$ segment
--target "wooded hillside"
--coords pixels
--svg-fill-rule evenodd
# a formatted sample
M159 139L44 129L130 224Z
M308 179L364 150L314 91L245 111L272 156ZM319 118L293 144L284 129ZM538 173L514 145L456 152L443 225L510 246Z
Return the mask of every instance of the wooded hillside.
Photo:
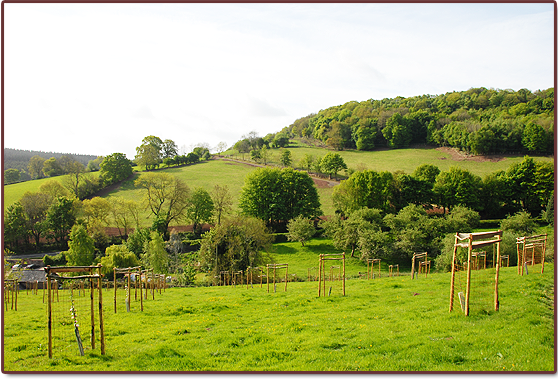
M304 137L313 138L335 149L373 150L378 147L404 148L412 144L430 144L454 147L473 154L510 153L533 154L549 154L553 153L554 125L554 88L532 92L526 89L514 90L487 89L482 87L460 92L451 92L441 95L423 95L406 98L400 97L379 100L353 101L300 118L277 134L289 137Z

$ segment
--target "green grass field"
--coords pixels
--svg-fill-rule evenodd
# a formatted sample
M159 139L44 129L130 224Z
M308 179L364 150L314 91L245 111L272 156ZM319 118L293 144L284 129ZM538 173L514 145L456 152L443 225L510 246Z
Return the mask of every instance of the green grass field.
M290 282L286 292L278 285L276 294L258 286L172 288L145 301L143 312L139 311L139 301L132 300L131 312L125 313L123 294L119 294L118 313L113 313L113 291L104 291L104 317L106 340L106 355L100 355L99 343L95 350L86 349L84 357L79 356L71 324L66 342L69 348L55 350L52 360L47 355L46 309L41 291L36 295L20 293L17 311L7 310L4 314L4 372L35 371L554 371L553 265L547 263L544 274L534 273L520 277L515 267L503 268L500 277L500 311L496 312L472 305L469 318L459 310L448 313L450 274L435 274L413 280L408 276L347 280L346 296L342 296L339 282L333 283L331 296L318 298L317 282ZM275 253L277 262L282 262L289 253ZM89 335L84 331L82 335L85 342ZM61 343L55 340L55 348Z

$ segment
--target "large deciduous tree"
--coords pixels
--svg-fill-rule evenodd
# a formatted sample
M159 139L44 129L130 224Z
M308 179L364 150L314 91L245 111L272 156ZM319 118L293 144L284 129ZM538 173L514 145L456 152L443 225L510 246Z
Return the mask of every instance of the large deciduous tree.
M291 168L280 169L274 168L259 168L247 176L240 197L240 206L244 214L260 218L270 225L277 221L288 221L300 215L307 218L312 218L321 215L319 197L315 186L309 175L304 172L299 172Z
M28 229L34 237L37 247L40 243L40 239L47 230L47 226L45 222L46 217L50 204L51 199L47 194L39 193L26 192L22 197L20 201L26 215Z
M161 232L167 233L168 227L171 222L180 220L185 217L189 202L190 191L188 186L179 179L168 173L143 173L135 182L136 186L144 189L144 202L153 215L155 219L160 221L161 225Z
M136 147L136 155L135 160L137 164L141 166L145 166L146 170L151 170L157 168L162 161L162 153L163 141L158 137L151 135L146 137L142 140L142 144L138 147Z
M189 200L189 205L186 211L186 218L192 222L193 226L193 231L198 237L201 233L203 223L209 223L213 220L214 204L209 192L202 188L196 188L192 193Z
M335 187L332 196L334 206L346 216L357 210L364 207L379 209L387 213L393 209L391 204L393 175L388 171L378 172L371 170L364 170L352 174L348 179L341 182L341 184Z
M74 198L73 199L61 196L55 198L47 212L46 221L49 230L57 243L65 248L67 241L68 235L76 221L79 203L79 201Z
M37 155L34 156L30 158L28 165L28 173L32 179L42 178L43 176L43 167L45 160L45 159Z
M438 199L439 205L450 211L455 206L460 205L475 209L479 209L479 198L482 181L480 177L468 171L455 166L452 166L448 171L442 172L438 175L433 189Z
M131 176L133 172L131 160L127 159L125 154L121 153L113 153L113 154L106 156L100 165L101 175L107 184L112 184L125 179Z
M336 153L329 152L323 157L320 162L320 168L323 172L328 173L331 180L332 175L336 176L339 171L343 169L347 169L347 166L340 154Z
M213 200L214 208L217 218L217 224L221 224L221 219L223 215L229 212L232 208L232 197L230 193L227 185L222 186L217 183L214 187L211 195Z

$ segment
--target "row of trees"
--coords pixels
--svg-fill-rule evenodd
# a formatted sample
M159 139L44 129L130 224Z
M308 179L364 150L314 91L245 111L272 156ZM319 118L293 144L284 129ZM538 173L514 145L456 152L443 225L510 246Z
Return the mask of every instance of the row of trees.
M402 148L414 144L430 144L455 147L474 154L484 154L509 152L542 153L548 154L553 151L554 121L554 88L532 92L526 89L516 91L510 90L488 89L480 87L460 92L453 92L440 95L424 95L407 98L399 97L359 102L353 101L326 109L299 119L281 132L289 137L311 137L337 150L347 149L372 150L379 146L388 146L392 148Z
M207 160L211 157L209 144L202 143L193 148L192 152L185 154L179 154L179 150L177 144L172 140L168 139L164 140L154 135L151 135L144 138L141 145L136 148L135 164L146 167L146 170L152 170L157 168L162 164L168 167L178 165L190 164L198 162L201 160ZM220 142L215 148L218 154L226 150L227 146L226 142Z
M354 211L364 207L379 209L386 213L397 212L410 204L420 205L430 209L434 205L448 211L459 205L465 206L479 212L483 218L501 218L519 211L526 211L533 215L538 215L554 204L554 167L552 163L536 161L527 155L522 161L511 166L505 171L499 171L491 173L482 178L465 169L454 167L442 172L435 165L420 165L411 175L400 172L391 173L368 170L354 172L349 178L333 189L333 202L340 215L349 215Z

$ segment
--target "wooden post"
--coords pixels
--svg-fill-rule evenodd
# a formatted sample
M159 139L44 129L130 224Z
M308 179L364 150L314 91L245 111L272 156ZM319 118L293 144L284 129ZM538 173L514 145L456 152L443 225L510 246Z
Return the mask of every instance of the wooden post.
M288 266L285 267L286 272L285 277L285 291L287 291L288 275Z
M468 316L469 314L469 304L470 294L471 266L472 248L473 238L471 234L469 237L468 253L467 266L467 281L466 290L465 311L465 315Z
M321 271L322 267L322 254L320 254L319 257L318 277L319 287L319 298L321 295L321 285L322 275Z
M90 283L90 291L91 289L90 295L90 299L91 319L91 332L90 336L91 340L91 345L92 349L95 349L95 328L94 307L94 288L93 279L91 278L89 279Z
M269 264L266 266L267 270L267 291L269 294Z
M343 296L345 296L345 252L343 252Z
M101 354L105 356L105 347L104 326L103 312L102 301L102 288L101 284L102 278L101 271L101 267L99 264L98 269L99 267L98 272L99 276L98 279L99 301L99 320L100 336Z
M117 313L117 285L116 274L116 270L117 269L113 268L113 272L114 276L113 280L114 284L114 312Z
M451 274L450 295L450 302L449 309L450 313L453 309L454 291L455 278L456 268L456 254L458 246L457 247L458 239L457 234L456 232L454 247L452 258L452 270ZM414 259L413 261L413 266L414 264Z
M500 260L501 260L500 242L498 242L497 244L496 242L497 257L496 266L495 283L494 304L495 311L499 311L499 292L498 288L499 278Z
M47 266L46 269L47 276L46 276L48 292L48 304L47 308L48 318L48 352L49 358L52 358L52 313L50 285L50 266Z

